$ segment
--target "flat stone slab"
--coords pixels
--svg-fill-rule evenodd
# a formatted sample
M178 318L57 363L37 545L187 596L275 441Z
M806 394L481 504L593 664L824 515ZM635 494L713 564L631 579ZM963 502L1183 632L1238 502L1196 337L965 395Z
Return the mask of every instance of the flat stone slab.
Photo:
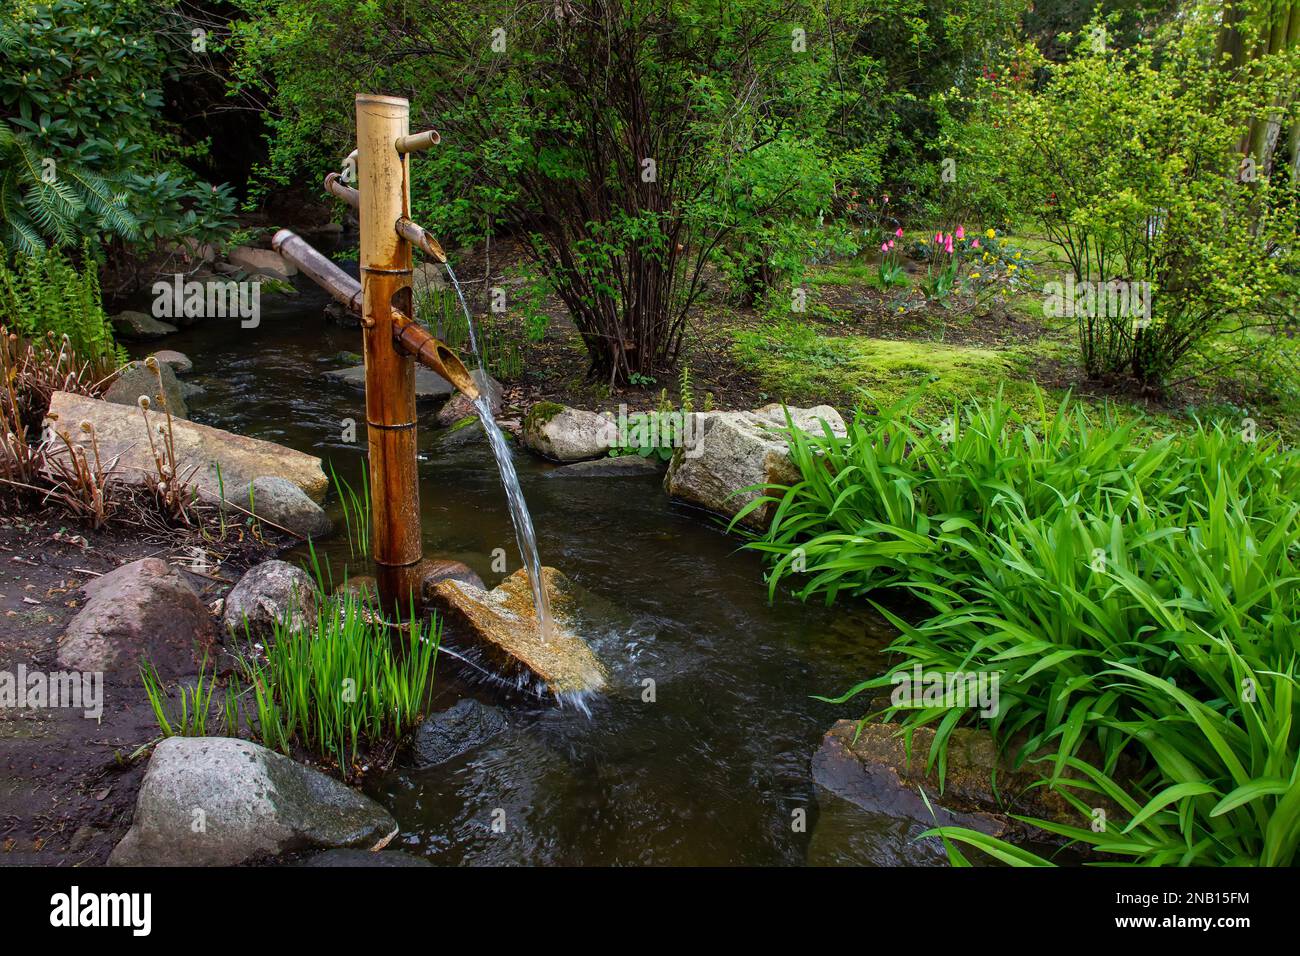
M274 443L242 436L221 429L173 418L172 431L180 473L212 500L218 499L223 486L228 498L261 476L286 477L317 503L325 497L329 483L318 458ZM102 462L117 460L117 476L126 483L144 483L146 477L157 473L141 409L60 391L53 393L46 423L90 452L91 436L80 428L82 421L92 424ZM149 427L155 429L166 422L161 413L149 412Z
M664 463L657 459L632 455L624 455L577 462L555 468L546 472L546 478L612 478L643 475L658 475L664 468Z
M1062 795L1034 784L1052 771L1050 765L1029 763L1016 770L998 751L990 732L972 727L956 727L949 737L946 771L941 790L938 770L926 771L935 728L926 726L914 729L910 756L899 724L866 722L859 733L857 721L840 720L827 732L811 763L816 783L862 809L931 826L935 823L960 825L1003 836L1023 828L1007 816L1008 811L1084 827L1088 824ZM933 815L920 795L920 788L930 797ZM1113 811L1109 801L1097 804Z
M541 575L550 600L553 621L550 635L543 640L533 605L533 596L525 569L520 569L490 591L456 579L440 580L431 591L431 599L457 631L478 647L491 665L507 678L534 676L555 696L600 691L608 685L608 672L586 643L572 632L574 600L570 583L560 572L545 566Z
M436 373L422 366L417 366L415 372L415 393L417 399L436 399L447 398L454 394L456 390L449 382ZM363 364L348 368L328 371L324 373L324 377L329 380L343 383L364 390L365 384L365 366Z

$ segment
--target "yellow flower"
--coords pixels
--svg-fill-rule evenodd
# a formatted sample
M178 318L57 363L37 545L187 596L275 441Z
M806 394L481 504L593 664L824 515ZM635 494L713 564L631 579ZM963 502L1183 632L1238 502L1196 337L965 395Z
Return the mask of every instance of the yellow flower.
M985 234L987 238L991 239L995 238L996 234L996 230L991 227L986 230Z
M1015 264L1010 264L1008 267L1008 272L1010 273L1016 271L1017 267Z
M972 272L969 277L971 280L976 280L980 278L980 274L977 272Z
M1021 252L1017 251L1014 255L1013 259L1019 260L1021 257Z

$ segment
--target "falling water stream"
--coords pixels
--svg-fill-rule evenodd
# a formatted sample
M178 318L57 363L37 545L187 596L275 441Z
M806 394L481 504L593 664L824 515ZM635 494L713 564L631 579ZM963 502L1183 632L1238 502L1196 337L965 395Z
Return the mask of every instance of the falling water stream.
M552 621L548 597L541 573L541 563L532 520L523 495L509 449L495 421L488 395L481 394L473 403L497 465L505 492L519 551L529 578L541 639L547 641L552 634ZM444 262L445 267L466 318L471 349L486 382L486 369L479 349L474 320L450 262Z

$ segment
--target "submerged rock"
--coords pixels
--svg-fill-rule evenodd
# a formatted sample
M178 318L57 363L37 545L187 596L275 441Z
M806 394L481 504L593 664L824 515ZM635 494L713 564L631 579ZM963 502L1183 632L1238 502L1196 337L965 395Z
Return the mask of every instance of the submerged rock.
M551 634L544 641L539 629L527 572L522 568L490 591L451 578L435 584L430 598L457 632L480 649L491 666L508 679L534 677L542 682L553 695L600 691L609 683L606 669L585 643L571 631L574 605L569 580L553 568L543 567L542 578L550 599L553 618Z
M598 413L572 408L549 402L538 402L530 408L523 422L522 439L525 446L544 457L563 462L575 461L603 456L617 443L618 433L617 425L609 418Z
M449 382L433 371L422 366L417 366L415 370L415 394L417 399L424 400L447 398L456 391ZM323 376L329 380L344 383L357 388L365 389L365 365L361 364L349 368L326 371Z
M421 598L426 604L430 602L437 584L445 580L457 580L485 590L485 584L476 572L464 563L448 559L425 559L419 566L418 573L421 584Z
M690 443L675 454L665 477L665 489L671 496L728 517L736 515L763 492L741 490L768 483L789 484L799 480L799 474L789 457L789 446L783 433L787 426L784 408L776 403L755 411L692 413L686 431ZM846 425L836 409L822 405L806 409L788 408L795 427L811 434L823 434L824 426L840 437L846 433ZM775 505L767 503L749 512L740 523L758 531L767 529Z
M318 458L274 443L254 439L180 419L174 419L172 431L181 477L195 484L200 492L213 501L261 476L276 475L290 480L316 501L322 500L329 485ZM147 476L156 476L156 467L140 409L59 391L52 395L47 423L91 454L91 436L79 427L84 420L92 426L102 462L107 463L117 458L117 477L131 483L143 483ZM150 427L155 429L166 420L160 413L149 412Z
M320 539L332 533L333 524L322 508L310 498L293 482L279 476L260 476L235 494L233 503L252 512L255 516L303 537Z
M139 664L147 657L162 678L169 679L195 672L205 652L211 648L215 634L210 614L200 598L175 568L158 558L145 558L118 568L83 586L88 601L69 625L59 645L57 659L60 667L72 670L134 673Z
M168 365L177 376L184 376L193 372L193 364L190 358L183 353L175 350L159 350L151 356L159 362Z
M990 733L979 728L957 727L949 738L946 772L941 790L937 770L928 773L926 767L935 729L920 726L913 733L910 758L899 724L867 722L859 734L857 721L839 720L827 733L811 764L816 783L865 810L913 820L925 826L955 824L1002 836L1017 827L1006 814L1012 812L1083 826L1088 825L1061 795L1034 785L1046 773L1040 764L1014 769L1006 758L1000 756ZM933 816L919 793L922 788L929 797Z
M324 316L335 324L347 328L359 328L361 324L359 316L352 312L339 302L332 300L324 308Z
M249 741L218 737L170 737L156 746L140 788L132 826L108 859L111 866L230 866L300 850L341 847L375 851L384 848L397 832L395 820L375 802L323 774Z
M456 422L448 428L439 431L437 440L440 448L446 450L450 450L485 440L485 436L480 419L475 415L470 415ZM499 421L496 426L503 439L507 441L514 441L514 437Z
M167 409L174 418L187 419L189 414L184 389L171 365L166 363L159 363L159 373L152 372L143 362L133 361L124 366L112 384L103 395L107 402L138 408L138 403L141 396L149 397L152 409L162 414L162 401L165 395ZM135 415L139 420L139 411Z
M300 867L317 868L351 868L355 867L378 868L394 868L433 867L432 863L425 859L398 850L385 850L377 852L355 849L333 849L319 852L295 864Z
M417 730L412 750L412 761L415 766L423 768L441 764L477 748L509 728L509 721L501 711L471 698L465 698L446 711L431 716Z
M282 280L296 274L298 270L294 265L274 250L249 247L236 247L229 252L228 259L230 263L246 273L258 273Z
M436 416L437 424L442 427L450 427L471 416L477 418L477 412L474 403L466 396L458 392L448 399ZM487 397L492 415L499 414L502 406L503 386L482 369L475 369L470 374L482 394Z
M115 337L128 341L143 341L159 339L178 331L176 326L159 320L148 314L138 311L126 310L110 318Z
M630 476L658 474L663 468L663 464L659 459L637 455L622 455L572 463L546 472L546 478L610 478Z
M270 560L257 565L247 571L226 597L223 610L223 624L227 631L241 637L247 634L255 639L268 637L274 633L276 625L283 622L296 630L303 630L316 619L318 603L315 583L303 568L278 560Z

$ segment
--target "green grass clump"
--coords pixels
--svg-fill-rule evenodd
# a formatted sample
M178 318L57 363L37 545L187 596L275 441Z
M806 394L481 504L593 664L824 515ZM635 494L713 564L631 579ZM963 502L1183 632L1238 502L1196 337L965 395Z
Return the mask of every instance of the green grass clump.
M304 629L283 621L266 644L266 661L246 660L244 678L254 691L258 732L264 745L288 754L293 743L336 761L345 778L356 763L363 744L397 740L419 723L431 685L441 631L438 620L429 625L412 613L408 622L398 627L385 624L370 611L363 595L353 591L322 599L316 620Z
M1053 411L1039 399L1036 414L1022 417L1000 398L954 408L943 420L919 418L908 403L857 417L846 438L792 434L792 456L803 477L796 485L769 487L767 499L778 502L769 532L749 546L770 555L772 593L784 582L804 598L904 594L919 601L924 612L910 621L881 606L898 630L896 668L852 687L838 702L892 685L895 670L999 672L1001 705L989 728L1016 763L1039 759L1047 784L1066 794L1087 821L1090 795L1104 794L1129 816L1096 834L1085 824L1056 831L1101 849L1150 863L1290 863L1300 842L1300 788L1294 688L1300 636L1300 592L1294 562L1300 531L1300 456L1275 442L1205 423L1164 436L1139 419L1094 418L1067 398ZM937 724L930 762L940 766L950 732L972 712L933 707L880 712L908 727Z

